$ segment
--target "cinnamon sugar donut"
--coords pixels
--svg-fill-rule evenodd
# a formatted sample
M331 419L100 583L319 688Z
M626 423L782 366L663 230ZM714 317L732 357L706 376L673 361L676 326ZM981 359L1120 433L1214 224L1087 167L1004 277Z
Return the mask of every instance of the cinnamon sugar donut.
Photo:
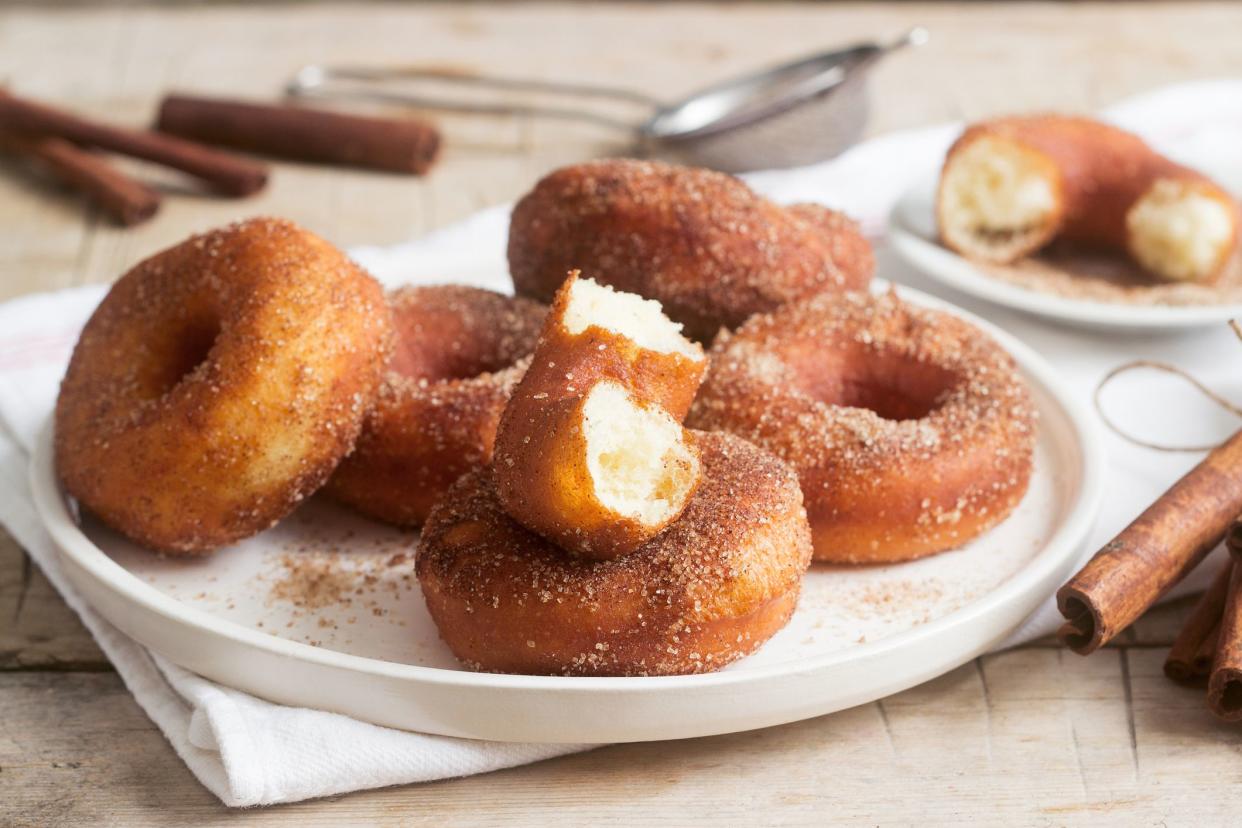
M703 482L680 519L628 556L597 562L569 554L518 524L504 512L488 470L473 472L458 482L428 517L417 552L416 569L426 603L444 641L459 659L474 669L511 673L581 675L666 675L714 671L753 651L787 623L794 610L812 549L796 475L784 463L741 439L722 433L696 435L704 466Z
M376 400L352 454L341 463L325 488L332 497L371 517L398 525L421 525L433 505L463 473L490 463L497 426L507 399L524 372L547 310L537 303L473 287L444 285L400 288L390 293L389 302L395 328L395 347Z
M1154 277L1167 281L1214 282L1238 254L1239 210L1231 196L1205 176L1159 155L1138 137L1110 125L1087 118L1043 115L1002 118L971 125L949 150L939 184L936 209L941 236L948 246L972 258L1004 264L1032 254L1058 238L1124 252Z
M732 335L722 334L713 348L708 375L687 421L695 428L728 430L768 449L795 467L803 487L817 561L870 563L908 560L960 546L1005 518L1024 495L1031 475L1036 416L1029 393L1010 356L980 329L948 313L911 306L892 292L881 296L858 293L820 297L751 319Z
M630 553L676 518L689 502L700 475L699 453L681 425L707 366L703 348L680 335L680 326L665 318L656 302L598 285L574 272L557 293L528 370L506 406L496 437L494 476L499 498L513 519L574 553L601 560Z
M381 287L333 246L290 222L272 219L255 219L192 238L137 265L116 282L83 329L61 386L55 414L55 464L66 490L109 525L150 549L179 554L201 554L261 531L276 522L321 485L354 442L374 395L387 354L390 329Z
M684 325L687 337L708 342L721 327L733 328L751 315L818 292L865 288L875 267L871 247L850 218L818 205L783 207L757 195L739 179L719 172L647 161L611 159L563 167L544 178L514 208L510 227L508 257L516 293L548 302L569 270L578 268L599 282L661 302L668 317Z

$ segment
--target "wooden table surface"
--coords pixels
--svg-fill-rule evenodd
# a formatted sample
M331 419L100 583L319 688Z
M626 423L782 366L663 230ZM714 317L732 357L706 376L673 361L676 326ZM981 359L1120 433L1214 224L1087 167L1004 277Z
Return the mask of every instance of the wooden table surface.
M914 690L839 714L758 732L667 743L618 746L484 776L368 792L276 808L231 813L198 784L134 702L84 630L15 543L0 531L0 825L235 823L263 824L492 824L705 822L919 824L968 820L1015 823L1224 824L1242 803L1242 738L1207 715L1201 692L1175 687L1161 676L1161 662L1187 603L1155 610L1113 646L1085 660L1047 641L985 657ZM0 83L118 121L144 124L161 92L176 88L259 96L276 94L291 71L305 62L428 63L525 76L618 82L667 97L735 72L832 44L896 33L917 22L934 30L932 45L894 58L874 72L871 132L1023 109L1087 110L1162 83L1242 73L1242 5L1196 3L1078 4L878 3L761 6L754 4L282 5L145 7L17 7L0 9ZM448 152L426 180L283 164L265 194L245 202L204 198L163 177L171 194L156 221L123 231L16 166L0 166L0 300L28 292L113 279L134 261L195 231L258 212L289 216L343 245L402 241L519 194L553 166L626 148L607 130L513 119L445 118Z

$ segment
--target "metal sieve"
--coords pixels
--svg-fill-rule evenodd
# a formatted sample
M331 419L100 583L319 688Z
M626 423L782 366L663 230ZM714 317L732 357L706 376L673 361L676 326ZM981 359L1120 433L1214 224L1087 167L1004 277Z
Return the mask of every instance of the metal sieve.
M925 44L929 35L926 29L917 26L889 44L869 43L823 52L707 87L671 104L632 90L588 84L485 76L425 68L367 68L314 64L301 68L287 86L289 96L371 100L440 111L537 117L590 122L628 132L645 151L671 155L685 162L731 172L803 165L834 156L853 144L864 132L868 111L864 76L878 60L898 48ZM534 93L584 100L593 99L646 108L649 116L637 122L583 107L534 104L499 99L478 101L426 94L410 87L419 84L440 84L461 89Z

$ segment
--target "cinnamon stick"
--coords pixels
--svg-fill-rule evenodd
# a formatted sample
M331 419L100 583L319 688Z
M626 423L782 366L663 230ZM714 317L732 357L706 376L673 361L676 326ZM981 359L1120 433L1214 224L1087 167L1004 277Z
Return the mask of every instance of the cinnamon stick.
M1232 559L1236 562L1242 559L1242 516L1238 516L1233 522L1227 531L1224 541Z
M283 105L264 104L177 94L166 97L160 107L156 128L160 131L203 142L286 159L348 166L419 175L425 173L437 158L441 142L439 130L431 123L415 118L377 118Z
M1218 619L1212 630L1200 645L1191 663L1191 670L1196 682L1207 679L1210 674L1219 640L1221 623Z
M11 154L33 159L55 176L84 194L122 225L131 226L150 219L158 210L161 198L158 192L118 171L97 155L58 138L41 137L31 138L0 131L0 148Z
M1093 652L1134 621L1170 587L1183 578L1222 540L1235 517L1242 512L1242 431L1238 432L1193 468L1102 549L1057 594L1058 608L1067 621L1057 633L1062 643L1083 655Z
M1234 562L1230 560L1226 563L1196 604L1174 641L1164 664L1164 672L1168 678L1178 683L1191 684L1208 676L1214 651L1214 635L1218 633Z
M91 121L32 100L20 98L0 88L0 126L8 131L62 138L79 145L91 146L150 161L185 172L200 179L217 191L228 195L243 196L257 192L266 185L267 169L257 162L229 155L207 147L157 132L125 129Z
M1208 705L1210 710L1221 719L1230 722L1242 721L1242 566L1233 566L1215 654L1208 685Z

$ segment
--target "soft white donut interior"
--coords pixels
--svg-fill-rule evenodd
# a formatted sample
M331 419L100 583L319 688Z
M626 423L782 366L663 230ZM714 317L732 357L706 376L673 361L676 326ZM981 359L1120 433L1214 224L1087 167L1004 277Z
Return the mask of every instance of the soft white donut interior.
M1203 191L1198 182L1160 179L1131 208L1126 217L1129 243L1132 254L1144 268L1165 279L1177 281L1197 281L1215 273L1233 240L1235 215L1227 204Z
M943 173L941 184L939 209L944 233L953 234L953 241L963 245L971 243L995 248L1002 254L1011 241L1045 228L1054 217L1057 207L1056 185L1037 155L1009 141L987 136L972 141L952 156Z
M692 493L700 471L698 456L687 443L683 427L659 406L642 406L622 385L603 380L591 388L583 405L583 428L587 449L587 463L599 502L614 512L650 525L661 524L678 514Z
M682 325L666 318L658 301L644 299L636 294L618 291L587 278L578 278L571 286L563 322L569 333L576 335L595 325L621 334L645 349L663 353L680 353L696 360L704 359L702 349L681 334Z

